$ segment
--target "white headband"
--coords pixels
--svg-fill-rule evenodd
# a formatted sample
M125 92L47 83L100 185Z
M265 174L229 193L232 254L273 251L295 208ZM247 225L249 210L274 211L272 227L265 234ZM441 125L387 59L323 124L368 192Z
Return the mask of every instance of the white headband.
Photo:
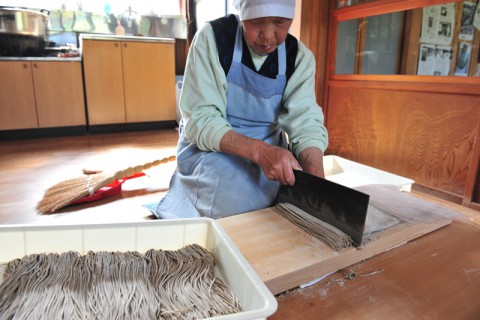
M239 13L239 17L241 21L246 20L264 17L281 17L291 19L293 19L295 14L295 0L234 0L233 4Z

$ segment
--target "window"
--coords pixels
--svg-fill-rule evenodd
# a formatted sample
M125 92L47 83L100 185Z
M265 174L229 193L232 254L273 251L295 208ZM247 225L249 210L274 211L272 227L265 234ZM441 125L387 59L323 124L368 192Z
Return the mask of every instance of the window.
M2 6L18 6L33 9L44 9L49 10L49 40L59 45L67 43L76 43L79 33L114 34L117 26L121 25L125 30L125 35L130 36L140 35L145 36L183 39L187 38L187 22L181 11L181 1L154 1L144 0L132 1L122 0L108 1L86 0L81 1L75 0L46 0L42 1L34 0L2 0Z
M479 2L467 1L460 1L441 3L433 6L419 7L412 1L404 1L405 5L410 5L412 9L399 11L398 7L392 6L392 12L377 14L379 1L372 1L368 4L359 4L360 0L353 2L336 2L341 9L336 10L337 23L335 61L334 75L417 75L440 76L480 76L480 9Z

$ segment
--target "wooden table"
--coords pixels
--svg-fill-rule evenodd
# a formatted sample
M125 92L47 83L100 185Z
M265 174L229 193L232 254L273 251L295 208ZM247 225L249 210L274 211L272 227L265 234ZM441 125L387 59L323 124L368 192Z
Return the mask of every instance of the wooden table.
M293 289L277 296L278 306L277 312L267 319L383 319L480 319L480 227L454 220L451 224L399 247L337 272L309 287Z

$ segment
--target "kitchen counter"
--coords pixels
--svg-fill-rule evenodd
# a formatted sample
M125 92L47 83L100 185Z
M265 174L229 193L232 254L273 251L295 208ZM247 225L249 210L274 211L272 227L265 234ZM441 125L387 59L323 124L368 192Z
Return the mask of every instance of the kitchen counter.
M168 43L175 43L175 39L171 38L148 37L140 36L121 36L105 34L80 34L80 44L82 40L96 40L119 41L124 41L145 42Z
M81 34L79 39L80 43L80 52L79 56L73 57L61 57L51 56L29 57L6 57L0 56L0 61L32 61L36 62L43 61L61 61L78 62L82 61L81 49L82 45L82 40L93 40L116 41L143 42L156 43L175 43L175 39L171 38L148 37L138 36L121 36L105 34Z
M53 61L66 62L81 62L82 59L81 56L73 57L1 57L0 55L0 61L30 61L35 62L48 61L55 62Z

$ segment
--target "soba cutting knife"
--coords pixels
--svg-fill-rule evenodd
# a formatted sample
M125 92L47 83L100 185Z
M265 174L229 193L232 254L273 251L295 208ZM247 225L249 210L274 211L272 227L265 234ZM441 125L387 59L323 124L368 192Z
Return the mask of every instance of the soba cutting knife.
M317 218L335 227L350 236L355 245L361 245L364 231L369 201L369 195L336 183L301 171L294 170L295 176L295 182L294 186L288 186L284 185L280 186L276 202L279 203L289 203Z

